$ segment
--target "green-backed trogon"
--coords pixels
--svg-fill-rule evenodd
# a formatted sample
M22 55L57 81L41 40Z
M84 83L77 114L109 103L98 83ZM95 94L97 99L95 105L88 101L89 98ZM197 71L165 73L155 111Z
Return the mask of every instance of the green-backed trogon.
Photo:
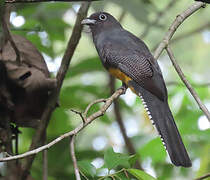
M191 161L184 146L168 104L168 98L167 91L161 71L158 64L143 41L138 38L123 28L119 22L111 15L105 12L93 13L89 18L84 19L81 23L90 26L94 43L103 65L111 74L122 81L126 85L136 94L140 97L150 119L157 129L160 135L160 137L169 155L172 162L177 166L190 167L191 165Z

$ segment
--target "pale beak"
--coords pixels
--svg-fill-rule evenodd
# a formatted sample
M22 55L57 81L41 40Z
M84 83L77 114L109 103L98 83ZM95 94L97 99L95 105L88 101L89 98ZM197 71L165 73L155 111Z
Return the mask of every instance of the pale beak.
M96 22L96 20L87 18L85 19L83 19L81 23L83 25L94 25Z

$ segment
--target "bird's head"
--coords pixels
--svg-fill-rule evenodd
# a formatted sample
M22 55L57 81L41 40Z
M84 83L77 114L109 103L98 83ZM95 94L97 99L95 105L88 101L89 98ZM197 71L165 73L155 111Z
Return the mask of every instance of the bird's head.
M108 30L110 28L114 29L115 28L121 28L121 26L119 22L111 15L109 13L103 12L98 12L91 15L91 16L85 19L81 22L84 25L88 25L90 28L93 34L94 33L99 33L99 32Z

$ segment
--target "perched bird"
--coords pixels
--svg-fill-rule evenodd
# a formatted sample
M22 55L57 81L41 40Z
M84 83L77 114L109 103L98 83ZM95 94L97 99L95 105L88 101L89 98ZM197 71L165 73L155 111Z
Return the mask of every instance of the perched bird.
M167 91L161 71L158 64L143 41L138 38L123 28L119 22L111 15L105 12L99 12L91 15L90 17L83 20L81 24L90 26L94 43L103 65L113 76L121 80L125 86L129 87L132 91L140 97L150 119L155 126L159 133L162 141L170 157L173 164L177 166L190 167L191 165L191 161L187 153L169 107Z

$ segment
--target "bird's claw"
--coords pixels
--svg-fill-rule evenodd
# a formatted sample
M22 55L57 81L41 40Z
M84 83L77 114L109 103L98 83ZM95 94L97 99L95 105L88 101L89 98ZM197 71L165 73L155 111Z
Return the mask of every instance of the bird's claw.
M117 89L122 89L123 91L122 95L123 94L125 94L128 87L125 83L122 83L122 86L119 88Z

